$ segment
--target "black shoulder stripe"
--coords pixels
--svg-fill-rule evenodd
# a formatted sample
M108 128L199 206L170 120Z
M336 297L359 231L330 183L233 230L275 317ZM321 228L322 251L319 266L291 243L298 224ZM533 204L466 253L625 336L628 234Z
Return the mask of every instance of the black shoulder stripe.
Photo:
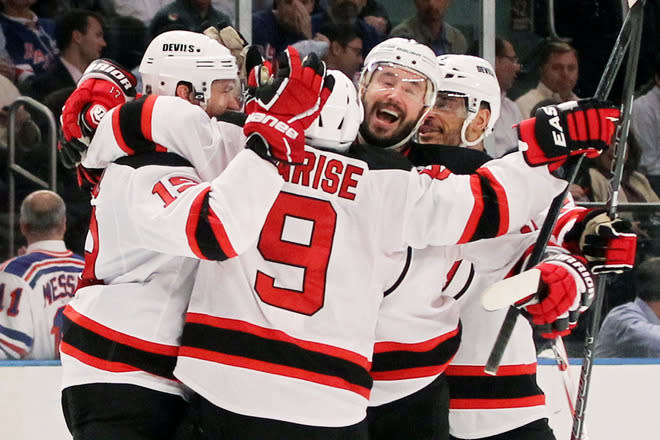
M122 165L126 165L136 169L145 166L152 165L156 165L180 167L192 167L192 164L186 159L174 153L159 152L155 152L150 152L140 153L133 156L124 156L115 160L115 163Z
M155 150L155 142L145 139L142 129L141 123L144 106L147 96L127 103L120 107L119 112L119 128L122 136L125 142L130 148L134 150L136 154L143 152L150 152Z
M479 180L481 188L481 192L484 208L476 229L474 234L470 241L475 241L479 239L490 238L496 237L499 227L500 222L499 203L497 195L488 178L479 174Z
M211 213L209 205L209 191L204 196L200 210L198 222L197 222L194 233L195 239L201 253L209 260L222 261L228 258L218 241L210 223L211 219L210 215Z

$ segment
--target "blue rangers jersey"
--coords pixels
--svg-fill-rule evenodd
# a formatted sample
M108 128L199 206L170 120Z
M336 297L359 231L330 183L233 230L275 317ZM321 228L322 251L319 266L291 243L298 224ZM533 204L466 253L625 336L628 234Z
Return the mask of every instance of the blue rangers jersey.
M63 310L74 294L84 263L82 257L65 248L64 242L57 240L47 240L34 243L28 247L27 253L4 262L0 268L0 359L59 359L59 349L63 319Z
M59 53L54 38L54 24L51 20L39 19L35 16L31 19L21 19L0 14L0 24L6 40L6 48L15 66L17 82L21 82L31 75L45 72L55 61Z

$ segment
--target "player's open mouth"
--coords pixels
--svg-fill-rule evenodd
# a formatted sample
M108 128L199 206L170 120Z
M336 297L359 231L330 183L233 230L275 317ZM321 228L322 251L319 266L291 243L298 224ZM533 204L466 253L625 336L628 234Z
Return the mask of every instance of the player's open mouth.
M397 122L399 119L399 114L392 110L388 109L379 109L376 113L377 118L381 121L391 124Z

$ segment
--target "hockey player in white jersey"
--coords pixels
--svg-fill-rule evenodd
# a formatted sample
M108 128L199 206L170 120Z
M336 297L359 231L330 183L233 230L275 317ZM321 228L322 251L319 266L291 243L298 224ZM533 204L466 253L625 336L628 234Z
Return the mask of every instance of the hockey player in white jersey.
M390 97L385 105L375 109L375 114L376 118L382 119L380 125L386 132L395 126L399 126L404 122L412 122L413 126L418 122L418 118L422 116L424 112L434 100L435 92L428 94L429 86L434 87L434 84L428 79L428 75L424 74L420 75L410 71L407 67L400 69L402 60L400 57L398 60L382 69L377 72L371 70L369 74L378 73L378 75L370 75L371 79L375 79L373 83L374 87L370 90L363 89L365 95L391 94L395 96ZM315 190L321 188L327 191L333 191L337 188L343 188L345 185L339 185L339 180L337 166L338 165L335 161L326 162L327 158L322 158L317 161L313 160L313 166L311 159L306 159L308 165L293 168L291 178L295 181L300 181L303 185L310 184ZM501 195L503 194L501 190L511 196L511 200L514 205L520 202L524 205L528 205L519 196L525 197L525 194L518 194L512 191L516 188L521 188L521 185L512 184L512 181L518 179L511 176L520 172L519 167L521 160L513 167L507 167L504 162L499 166L507 168L507 172L496 172L494 167L492 172L501 179L498 179L491 175L490 181L486 176L483 186L488 187L495 185ZM306 417L303 413L296 415L292 408L288 408L289 402L283 406L278 401L274 404L267 404L265 411L260 411L259 404L264 402L253 402L249 399L251 404L249 406L259 413L259 417L263 415L267 416L269 411L273 411L273 407L278 405L277 411L283 415L278 415L274 418L284 421L277 426L288 426L298 433L297 429L304 428L303 424L287 424L284 420L297 420L301 417ZM414 62L420 61L413 58L416 56L422 59L425 57L429 58L433 61L424 65L410 63L418 73L420 69L430 66L434 66L434 55L427 56L425 53L421 53L413 43L406 42L403 46L404 51L398 52L397 48L402 46L396 44L390 46L394 56L408 53L410 56L403 58L404 64L408 62L412 56ZM303 409L313 414L313 418L320 418L318 422L307 420L308 425L319 424L323 426L331 425L335 426L347 422L336 421L340 418L343 419L346 417L335 414L336 411L343 412L341 407L334 409L332 414L325 414L324 409L307 407ZM544 149L535 143L532 143L532 155L528 154L527 158L537 164L544 163L548 160L557 161L562 161L570 151L553 152L560 155L549 160L543 153ZM295 306L300 295L272 295L268 292L274 293L278 292L277 288L287 290L283 288L279 288L280 284L273 285L274 291L268 288L268 276L259 278L266 280L264 297L274 297L264 301L278 301L278 297L286 303L291 302L291 306ZM475 213L472 219L478 225L481 219L485 218L489 215L493 215L493 209L497 209L493 205L483 206L479 205L476 210L470 209L468 210ZM474 238L474 232L480 230L471 226L469 234L464 234L464 225L460 228L461 234L452 238L452 233L449 229L446 231L448 239L456 241L461 240L469 240ZM445 179L445 188L449 183L457 181L456 176L450 176L440 168L434 168L427 170L426 176L435 175ZM195 353L195 355L212 356L216 359L221 359L241 361L242 357L231 355L227 356L221 355L214 356L211 350L202 349L200 350L191 350L190 353ZM339 379L331 375L315 373L308 375L312 378L316 377L322 380L329 380L334 384L339 384L346 381L339 374ZM357 399L358 406L363 409L353 412L346 416L354 420L359 418L364 415L364 408L366 405L366 399L361 400ZM507 205L505 211L506 211L507 220L517 221L518 207ZM502 226L498 226L489 232L495 235L508 231L509 222L503 221ZM267 366L268 362L247 360L248 366L247 370L253 370L265 365ZM224 382L221 384L214 383L205 387L215 393L220 393L223 388L221 385L229 386L230 384ZM301 369L294 366L281 366L281 372L290 374ZM304 390L312 385L303 379L297 381L293 381L295 387L301 386ZM263 425L254 422L261 419L250 419L250 425L256 429L263 429ZM470 201L475 201L475 195L471 186L471 189L463 194L468 197ZM313 301L308 305L302 304L305 309L314 310L318 305L317 301ZM245 420L245 414L227 413L224 415L234 417L240 420ZM287 242L297 237L284 236L275 241L276 245L282 241ZM228 323L229 321L221 319L218 320L210 319L210 323L221 325ZM312 258L309 263L314 265L322 263L324 259ZM450 213L455 218L462 210L456 210L453 205ZM325 178L315 170L316 166L325 169ZM234 396L243 402L245 398L250 398L250 394L246 394L241 397ZM276 253L275 258L285 258L289 253L282 255ZM351 396L350 392L347 394L340 392L336 397L345 396ZM412 45L413 52L406 51L406 45ZM317 388L328 392L337 387L326 389L321 386ZM322 432L324 436L328 434L328 430L322 427ZM352 148L350 152L354 154L361 149ZM350 181L344 180L348 187L351 188ZM465 184L469 182L468 180L457 179ZM388 157L388 154L381 154L381 159ZM310 287L318 286L318 283L311 283ZM418 88L420 83L424 83L423 89ZM364 86L369 86L371 81L366 81ZM205 323L200 324L200 328L204 329ZM353 386L358 392L362 388ZM275 377L282 376L286 376L286 374L275 375ZM231 382L230 390L233 388L234 382ZM372 149L366 149L370 150L370 154L374 154ZM309 230L301 235L309 234ZM272 374L263 377L273 377ZM355 403L355 398L349 400ZM293 261L294 266L299 262ZM256 374L252 371L247 374ZM296 402L295 405L300 405L300 402ZM482 185L477 184L476 189ZM214 414L217 409L210 412ZM314 289L317 294L319 289ZM241 438L237 433L236 438ZM591 150L594 154L597 150ZM334 276L339 278L342 276L336 275ZM247 348L246 344L240 344ZM384 120L389 118L389 122ZM346 195L350 196L350 191ZM360 367L357 371L365 367ZM271 433L271 435L276 435L276 433ZM193 377L192 382L196 381ZM290 172L287 169L286 174ZM283 393L274 393L280 395ZM305 431L307 436L309 432ZM498 182L502 179L502 183Z
M321 95L329 93L322 62L313 56L303 64L292 56L275 81L259 90L271 105L261 113L271 120L289 121L285 133L274 138L271 125L254 126L247 141L242 128L210 118L226 103L235 103L238 95L237 66L229 51L217 42L199 33L178 31L161 34L148 46L140 67L146 96L112 109L103 117L81 164L87 169L103 169L103 174L93 191L92 218L86 246L85 267L79 289L64 313L64 333L61 348L63 372L62 402L65 418L74 439L171 439L184 412L185 388L172 374L178 350L185 312L198 260L229 260L252 246L283 182L274 165L280 160L297 162L303 153L302 133L322 106ZM172 145L185 144L191 153L186 159L168 150Z
M66 227L65 204L61 197L52 191L38 190L28 195L21 204L19 223L22 234L27 241L27 250L25 254L8 260L0 265L0 359L55 359L59 358L63 309L73 296L83 265L83 258L66 248L64 237Z
M488 206L471 217L475 195L468 176L456 176L437 166L418 173L392 168L400 159L386 150L354 144L343 156L329 151L332 144L322 143L326 151L308 150L303 165L279 168L287 182L268 217L256 248L238 259L218 264L201 262L187 315L182 344L174 375L200 395L190 403L197 408L202 438L347 438L366 438L364 421L371 383L369 370L377 312L383 291L392 283L392 269L398 265L397 251L405 251L407 243L416 247L473 240L475 236L464 232L469 218L478 224L484 215L494 214ZM423 114L427 103L433 103L435 85L418 69L425 69L420 52L431 51L413 43L411 52L404 47L396 55L417 61L400 68L393 63L373 70L371 80L365 83L365 93L393 93L392 102L372 112L399 113L396 118ZM511 190L521 163L511 156L510 161L498 162L488 171L499 177L502 194ZM507 226L493 230L494 236L509 231L522 215L520 209L532 200L519 192L500 213L507 218ZM325 129L330 118L324 112L333 108L328 104L318 119ZM222 295L215 293L216 286L222 286ZM432 71L436 58L430 53Z
M543 396L534 379L536 356L529 323L521 317L506 355L518 363L501 368L505 378L492 378L483 374L483 366L503 318L503 313L487 313L479 303L480 292L493 283L513 273L520 258L536 238L536 233L519 233L467 245L410 250L404 270L396 286L388 291L381 307L373 365L374 387L370 404L370 428L373 439L415 438L424 439L444 439L448 437L447 415L448 401L446 381L442 374L456 352L459 334L463 340L448 372L457 371L451 382L463 399L452 393L452 410L449 423L452 433L465 438L506 431L516 426L525 426L518 431L507 433L525 438L551 438L542 402ZM438 58L444 73L435 107L420 129L419 138L434 145L411 144L406 151L408 158L418 165L441 164L459 174L472 172L491 159L485 153L467 148L481 146L484 136L490 133L499 112L499 87L490 65L483 59L462 55L449 55ZM528 308L534 320L544 324L565 325L565 319L555 320L569 310L583 311L593 293L593 283L584 264L555 247L552 254L540 267L544 274L543 284L550 293L544 300L549 311L538 305ZM458 326L456 303L452 298L460 302L462 326ZM553 308L547 305L562 298L568 299L565 304ZM510 387L497 385L503 380L512 382ZM556 327L558 333L566 327Z

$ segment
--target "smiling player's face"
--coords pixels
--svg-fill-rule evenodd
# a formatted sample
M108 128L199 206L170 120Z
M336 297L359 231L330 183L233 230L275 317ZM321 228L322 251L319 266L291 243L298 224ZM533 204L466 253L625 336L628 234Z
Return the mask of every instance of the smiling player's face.
M425 109L424 102L426 91L427 81L423 76L403 68L388 66L378 66L374 72L371 80L364 92L362 98L365 110L365 117L362 127L362 132L368 136L370 143L395 144L397 140L405 138L414 127Z

